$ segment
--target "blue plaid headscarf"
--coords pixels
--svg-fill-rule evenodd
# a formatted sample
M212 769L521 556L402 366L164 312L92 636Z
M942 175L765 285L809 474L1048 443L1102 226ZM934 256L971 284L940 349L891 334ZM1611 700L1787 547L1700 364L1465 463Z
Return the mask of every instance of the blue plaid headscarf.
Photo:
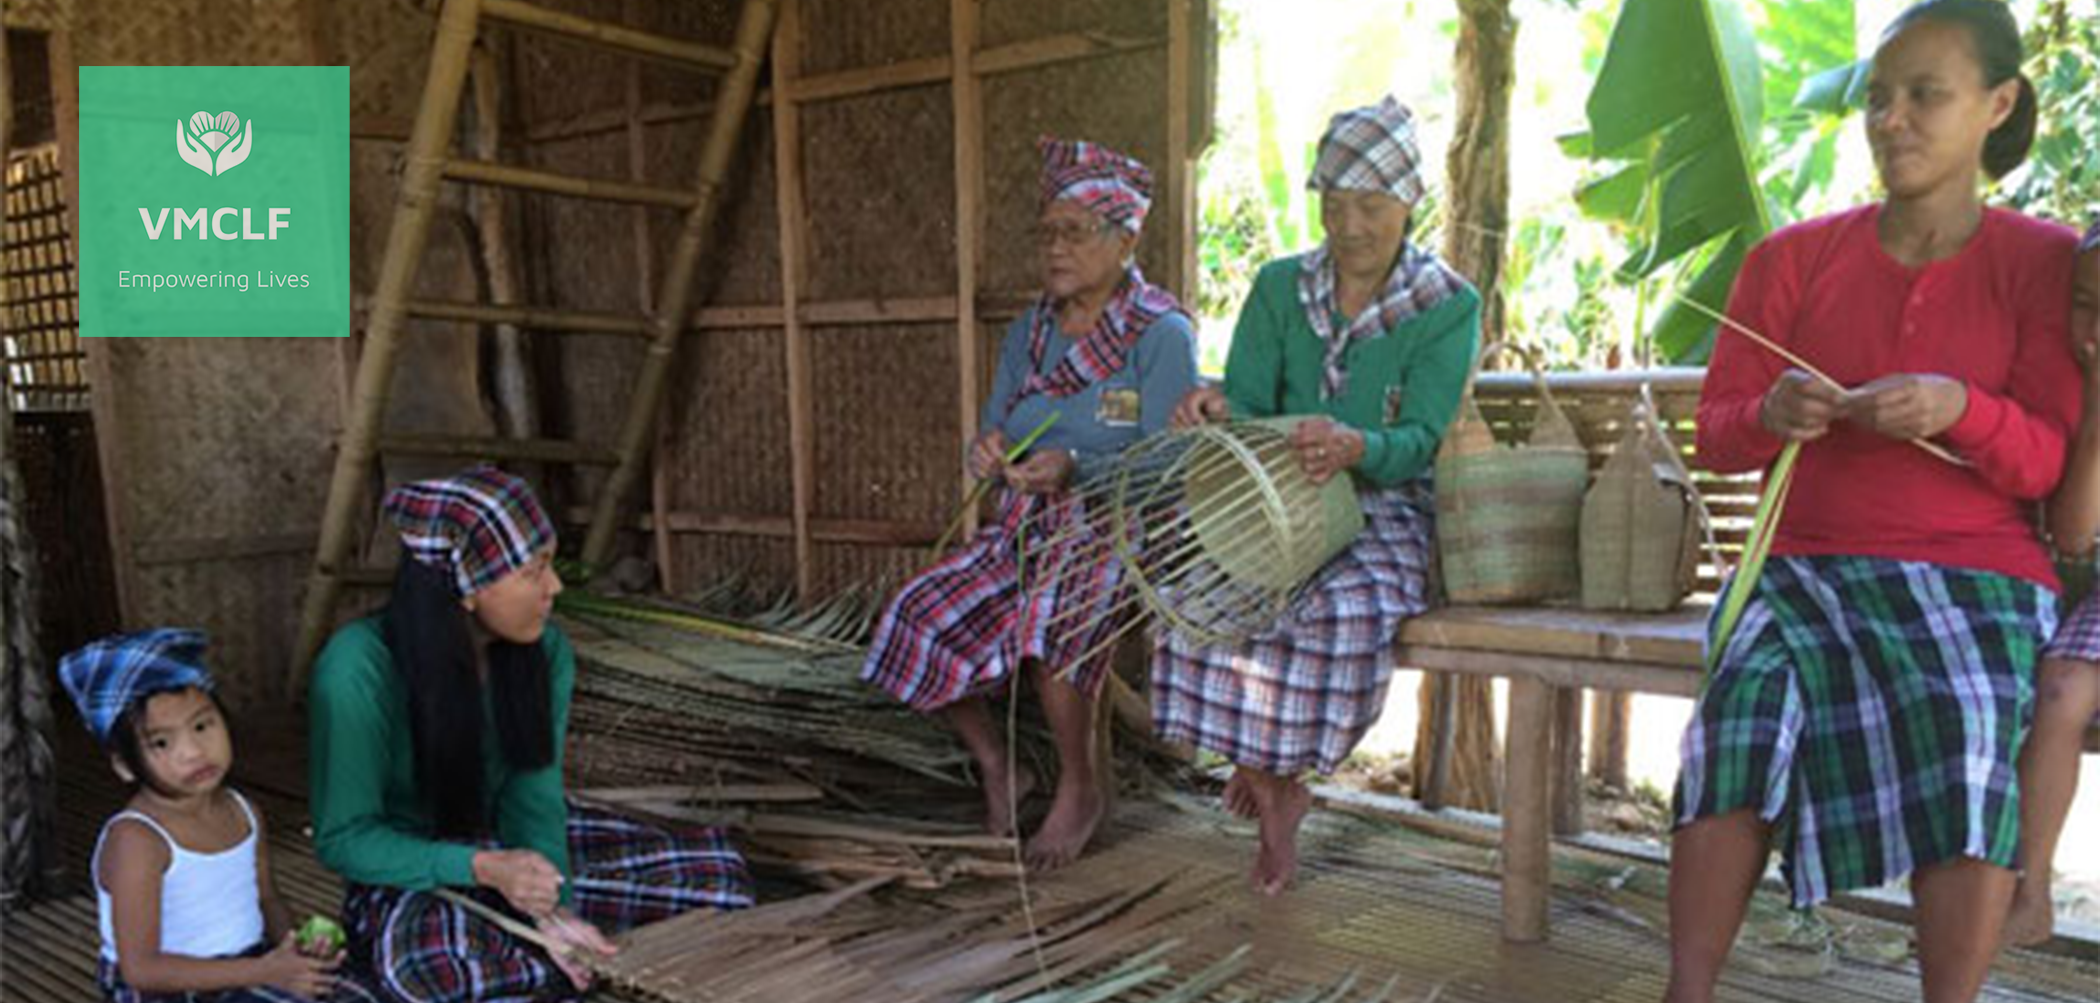
M2083 236L2077 251L2082 254L2100 247L2100 217L2096 217L2093 223Z
M201 659L208 642L202 631L182 628L158 628L100 639L63 657L59 667L60 678L87 726L99 741L106 744L117 718L141 696L159 692L192 688L212 689L213 683Z

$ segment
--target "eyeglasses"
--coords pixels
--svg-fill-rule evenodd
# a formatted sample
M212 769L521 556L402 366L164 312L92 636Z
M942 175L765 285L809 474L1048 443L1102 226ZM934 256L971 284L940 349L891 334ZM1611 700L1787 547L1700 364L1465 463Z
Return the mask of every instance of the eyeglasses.
M1038 246L1044 249L1050 249L1060 245L1078 247L1090 240L1109 232L1114 225L1106 221L1086 224L1079 223L1039 224L1034 228L1034 235Z

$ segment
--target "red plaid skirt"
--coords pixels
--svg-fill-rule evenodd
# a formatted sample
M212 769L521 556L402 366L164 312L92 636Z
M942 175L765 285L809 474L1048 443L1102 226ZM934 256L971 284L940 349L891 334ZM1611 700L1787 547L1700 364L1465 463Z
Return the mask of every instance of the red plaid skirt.
M907 582L882 616L861 676L921 712L934 711L967 697L984 695L1003 686L1021 662L1034 658L1064 674L1089 695L1097 694L1111 660L1112 646L1103 643L1128 619L1117 607L1128 595L1120 563L1098 544L1098 532L1083 525L1086 514L1070 495L1053 500L1003 491L997 520L983 528L972 542Z
M576 996L572 985L539 948L519 941L490 922L447 900L425 892L354 884L346 890L345 915L351 960L369 970L375 984L406 1003L464 1003L468 1001L557 999ZM722 830L696 827L667 830L572 803L568 827L576 914L610 934L699 908L738 909L754 903L744 863ZM510 912L499 895L484 888L470 892L485 904Z

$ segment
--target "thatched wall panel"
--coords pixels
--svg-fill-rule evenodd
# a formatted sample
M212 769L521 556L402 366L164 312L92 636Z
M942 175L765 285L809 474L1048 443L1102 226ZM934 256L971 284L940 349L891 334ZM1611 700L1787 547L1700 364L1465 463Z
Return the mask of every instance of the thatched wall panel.
M1166 65L1156 52L1140 52L992 77L984 83L986 242L982 285L989 290L1018 291L1039 289L1037 258L1031 235L1039 196L1040 159L1034 143L1042 134L1100 142L1156 167L1163 162L1166 139ZM1153 276L1164 277L1164 241L1150 233L1139 249L1140 264Z
M874 67L917 59L948 55L952 49L949 0L891 0L874 4L864 0L804 0L802 8L803 38L800 72L807 76Z
M812 333L812 368L816 479L812 511L814 515L928 523L939 521L954 504L958 468L955 334L951 325L822 328Z
M4 22L7 28L52 32L66 29L73 21L75 3L71 0L8 0L7 4L0 4L0 10L4 10Z
M981 26L983 47L995 47L1052 35L1076 33L1135 40L1165 37L1167 29L1167 4L1121 0L1060 0L1054 3L1002 0L982 4Z
M686 336L670 382L666 418L675 433L667 458L673 510L757 516L787 516L792 510L792 473L786 445L788 436L785 353L779 329L709 330ZM820 423L817 434L827 434Z
M819 543L813 549L813 591L822 597L853 589L877 589L887 598L898 585L933 562L930 547L902 548L829 543Z
M516 30L502 25L489 34L506 36L512 63L510 78L522 85L521 101L523 114L530 122L563 119L591 112L622 107L626 104L627 72L633 58L602 47L539 32ZM538 0L548 8L611 23L623 23L621 0Z
M675 538L672 553L678 576L677 589L683 594L690 594L717 583L735 580L775 593L795 581L794 543L789 539L715 534L680 534Z
M676 3L665 3L660 0L631 0L629 7L635 17L622 21L642 29L670 36L723 46L732 44L742 5L738 0L682 0ZM714 75L651 61L641 61L643 103L660 102L684 104L704 99L714 92Z
M953 124L950 94L946 88L916 88L811 105L802 114L805 195L811 225L808 298L814 300L953 295L955 288Z
M404 137L419 105L430 61L435 18L397 0L335 0L313 6L321 27L317 34L322 64L350 66L350 109L354 132L359 125L379 128Z
M141 568L137 579L141 593L136 619L139 625L186 625L206 628L212 644L207 656L221 693L238 709L271 706L279 701L282 675L293 654L300 595L312 555L301 553L225 561L154 565ZM319 498L309 511L319 511Z
M73 46L78 65L302 65L314 63L307 0L255 0L237 5L209 0L162 0L146 8L125 0L81 0L75 4Z
M756 107L746 123L743 141L731 165L708 247L695 272L693 303L698 306L776 305L781 301L780 239L775 189L771 117ZM696 174L703 138L699 123L651 128L648 133L648 169L659 184L690 187ZM667 263L683 220L681 213L671 212L652 215L652 235L657 262Z

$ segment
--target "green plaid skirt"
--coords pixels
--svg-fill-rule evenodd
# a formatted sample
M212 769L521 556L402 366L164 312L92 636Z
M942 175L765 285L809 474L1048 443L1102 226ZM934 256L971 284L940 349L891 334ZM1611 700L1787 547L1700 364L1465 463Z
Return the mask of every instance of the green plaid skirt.
M2056 597L2044 587L2002 574L1879 558L1787 556L1769 560L1735 632L1706 684L1684 737L1676 801L1677 825L1748 808L1773 825L1792 899L1802 907L1839 892L1884 884L1936 863L1965 857L2013 867L2020 833L2016 759L2032 714L2034 669L2042 642L2054 629Z

